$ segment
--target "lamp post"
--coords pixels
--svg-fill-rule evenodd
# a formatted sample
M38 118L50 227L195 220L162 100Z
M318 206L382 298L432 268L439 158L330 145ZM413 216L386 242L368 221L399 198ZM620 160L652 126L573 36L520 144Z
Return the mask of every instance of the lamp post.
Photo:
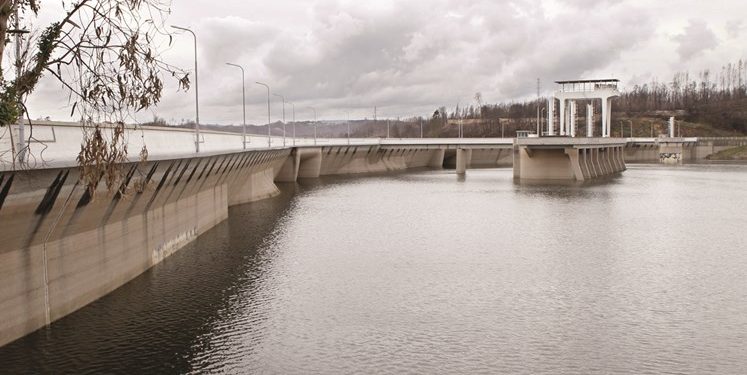
M634 137L633 132L633 125L632 120L629 120L630 130L630 137L632 138Z
M347 116L347 144L350 145L350 123L349 112L350 111L346 112Z
M374 126L374 130L373 134L375 135L377 132L377 108L375 105L373 115Z
M314 145L318 144L317 143L317 112L315 108L313 107L307 107L310 108L314 113Z
M257 84L266 87L267 91L267 95L268 123L267 128L268 126L268 147L272 148L271 147L271 130L270 109L270 89L269 85L266 84L261 82L254 82Z
M288 102L292 107L292 119L293 125L292 129L293 145L294 147L296 144L296 131L295 108L295 104L292 102Z
M283 95L277 94L273 94L273 96L276 96L281 98L282 102L282 113L283 133L283 145L285 148L286 143L286 139L285 114L285 98Z
M459 108L460 102L459 100L455 109L455 117L457 118L458 138L462 139L462 125L461 116L459 112Z
M245 88L245 77L244 68L239 65L227 62L226 65L227 65L239 68L241 70L242 78L242 96L243 114L242 133L243 145L243 149L246 149L246 111Z
M420 120L420 137L422 140L423 136L423 120L422 118L418 119Z
M200 144L199 112L199 100L198 77L197 52L197 38L195 33L191 29L173 25L170 27L180 30L188 32L193 35L194 45L194 58L195 80L195 104L196 108L195 133L196 138L195 143L196 154L200 152L199 144Z

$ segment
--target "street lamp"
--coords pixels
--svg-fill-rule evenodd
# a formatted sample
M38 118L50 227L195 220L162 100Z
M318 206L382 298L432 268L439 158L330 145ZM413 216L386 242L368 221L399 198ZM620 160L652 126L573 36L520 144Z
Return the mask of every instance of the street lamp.
M267 91L267 95L268 121L268 147L272 148L271 147L271 130L270 109L270 89L269 85L266 84L261 82L254 82L257 84L266 87Z
M196 152L199 153L200 136L199 119L199 100L198 77L197 54L197 38L195 33L191 29L178 26L172 25L172 28L188 32L193 35L194 43L194 58L195 80L195 101L196 111L195 130L195 134L196 138L195 143Z
M227 65L239 68L241 70L242 78L242 93L243 115L243 121L242 126L243 128L242 133L243 145L243 149L246 149L246 111L245 88L245 75L243 67L239 65L227 62L226 65Z
M296 126L295 121L296 123L295 116L295 104L292 102L288 102L292 107L292 119L293 125L292 129L293 145L294 147L296 144Z
M276 96L281 98L282 102L282 113L283 133L283 145L285 148L286 142L286 136L285 117L285 98L283 95L277 94L273 94L273 96Z
M347 144L350 145L350 123L349 112L350 111L346 112L347 116Z
M317 143L317 112L315 108L313 107L307 107L313 110L314 114L314 145L318 144Z
M459 109L460 101L457 101L457 105L455 109L455 116L457 120L458 138L462 138L462 134L461 117L459 113Z

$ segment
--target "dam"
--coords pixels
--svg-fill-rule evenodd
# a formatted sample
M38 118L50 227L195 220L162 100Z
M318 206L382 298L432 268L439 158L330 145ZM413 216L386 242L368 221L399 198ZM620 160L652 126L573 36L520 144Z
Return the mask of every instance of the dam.
M382 142L369 140L353 145L322 140L327 146L313 146L279 147L217 152L210 152L208 140L202 148L208 152L171 157L155 152L151 161L124 164L122 186L110 195L102 182L94 196L80 182L79 170L70 159L58 155L75 155L70 149L78 142L53 143L47 157L53 167L5 171L0 174L0 219L3 223L0 240L4 244L0 260L3 270L0 274L2 317L0 324L0 345L49 324L112 291L164 259L228 217L229 207L272 197L280 193L275 182L292 182L301 179L340 174L386 172L412 168L441 167L448 153L457 153L457 163L465 164L457 150L470 149L472 166L492 166L511 158L511 140L496 140L432 141L427 140ZM81 134L76 127L51 125L55 140ZM154 134L173 132L167 129L151 129ZM191 133L176 131L174 135L190 137ZM206 136L234 137L230 135L202 133ZM170 141L165 146L178 147L178 143ZM153 151L168 149L159 145ZM31 153L41 159L40 153Z
M74 125L53 123L37 127L39 138L50 142L33 145L30 156L39 163L32 168L8 169L0 172L0 241L3 245L0 255L0 307L0 345L6 344L67 315L111 292L160 262L228 218L229 208L279 195L278 184L336 175L395 172L409 169L440 168L451 163L459 175L471 168L513 167L515 179L556 179L581 181L614 175L624 170L629 148L648 141L603 138L439 139L298 139L288 143L297 145L282 147L282 139L273 137L268 148L266 137L252 136L244 150L237 134L203 131L202 153L196 154L189 148L194 145L191 132L179 129L143 128L144 137L131 137L130 149L137 150L146 139L151 141L151 156L148 161L122 164L123 177L120 188L111 195L101 183L94 197L80 182L79 170L70 157L81 131ZM679 142L681 148L689 142Z

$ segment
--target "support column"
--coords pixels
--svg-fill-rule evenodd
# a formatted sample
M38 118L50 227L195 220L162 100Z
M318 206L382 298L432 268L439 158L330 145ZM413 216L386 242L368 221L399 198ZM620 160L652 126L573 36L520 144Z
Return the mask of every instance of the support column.
M554 118L554 109L555 99L556 98L552 97L548 99L548 109L547 113L548 117L548 135L552 136L555 135Z
M604 176L605 172L604 164L602 161L601 149L599 148L595 148L595 161L597 169L596 172L596 176L599 177Z
M614 173L619 172L620 168L617 156L617 147L609 147L608 150L610 157L609 156L611 166L612 168L611 172Z
M589 179L592 177L590 173L587 161L587 149L580 149L579 152L579 163L580 165L585 179Z
M603 150L602 157L603 155L603 161L605 165L605 175L608 175L614 173L614 169L611 158L610 148L609 147L605 147L601 150Z
M571 166L571 170L573 171L574 176L577 181L584 181L584 175L581 167L579 155L579 149L570 147L565 149L565 154L569 156Z
M585 156L587 168L590 178L594 178L597 177L597 171L596 167L593 162L593 149L586 149L585 152Z
M300 162L300 157L298 153L298 149L294 148L279 171L275 177L275 182L295 182L297 181Z
M577 105L576 101L570 101L570 111L569 134L571 137L575 137L576 132L577 110Z
M307 149L298 149L299 159L299 167L297 174L297 178L301 179L304 178L317 178L321 175L322 155L322 148L309 148Z
M607 130L607 126L608 126L607 122L608 108L608 98L603 98L602 101L602 115L601 136L604 137L608 137Z
M469 167L471 161L472 149L456 149L456 170L457 174L465 174L468 167Z
M614 147L611 149L612 155L612 157L614 162L615 172L619 172L623 170L622 169L619 159L618 154L618 147Z
M607 147L607 151L609 155L608 159L609 159L610 164L611 168L610 173L614 173L618 172L618 166L616 154L616 147Z
M604 170L600 161L600 150L599 148L595 148L594 147L592 156L593 163L595 166L595 173L596 177L602 176L604 174Z
M559 113L559 135L564 136L566 135L565 126L566 111L565 110L565 99L560 99L559 108L560 112Z
M625 166L622 151L622 147L620 146L615 148L618 166L618 172L621 172L625 170Z
M593 105L591 104L587 104L587 116L586 114L587 123L586 127L587 131L587 137L593 137L593 118L594 114L593 109Z
M611 133L611 120L612 106L612 102L611 98L608 98L607 113L607 137L610 137Z
M433 154L428 164L429 168L442 168L443 166L444 159L445 153L445 149L436 149L438 150L434 150Z

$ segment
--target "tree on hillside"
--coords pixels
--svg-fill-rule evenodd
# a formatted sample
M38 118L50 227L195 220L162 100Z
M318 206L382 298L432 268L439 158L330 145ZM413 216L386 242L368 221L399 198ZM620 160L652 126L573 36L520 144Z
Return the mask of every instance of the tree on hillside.
M33 26L41 6L38 0L0 0L0 37L3 46L18 42L23 48L16 58L14 78L10 79L0 69L0 126L7 126L29 116L25 101L45 74L58 80L68 96L72 116L78 115L86 130L84 143L78 158L86 184L92 192L103 178L110 189L117 184L118 174L117 163L126 160L127 153L123 122L127 115L151 107L160 101L163 88L162 75L168 74L175 78L180 89L189 89L189 79L187 73L163 61L157 48L166 41L170 44L172 36L164 24L171 2L163 0L92 0L60 1L64 10L57 21L38 29L33 29L23 38L8 33L11 24L15 28ZM101 121L114 123L109 140L102 132ZM4 55L0 48L0 64Z

